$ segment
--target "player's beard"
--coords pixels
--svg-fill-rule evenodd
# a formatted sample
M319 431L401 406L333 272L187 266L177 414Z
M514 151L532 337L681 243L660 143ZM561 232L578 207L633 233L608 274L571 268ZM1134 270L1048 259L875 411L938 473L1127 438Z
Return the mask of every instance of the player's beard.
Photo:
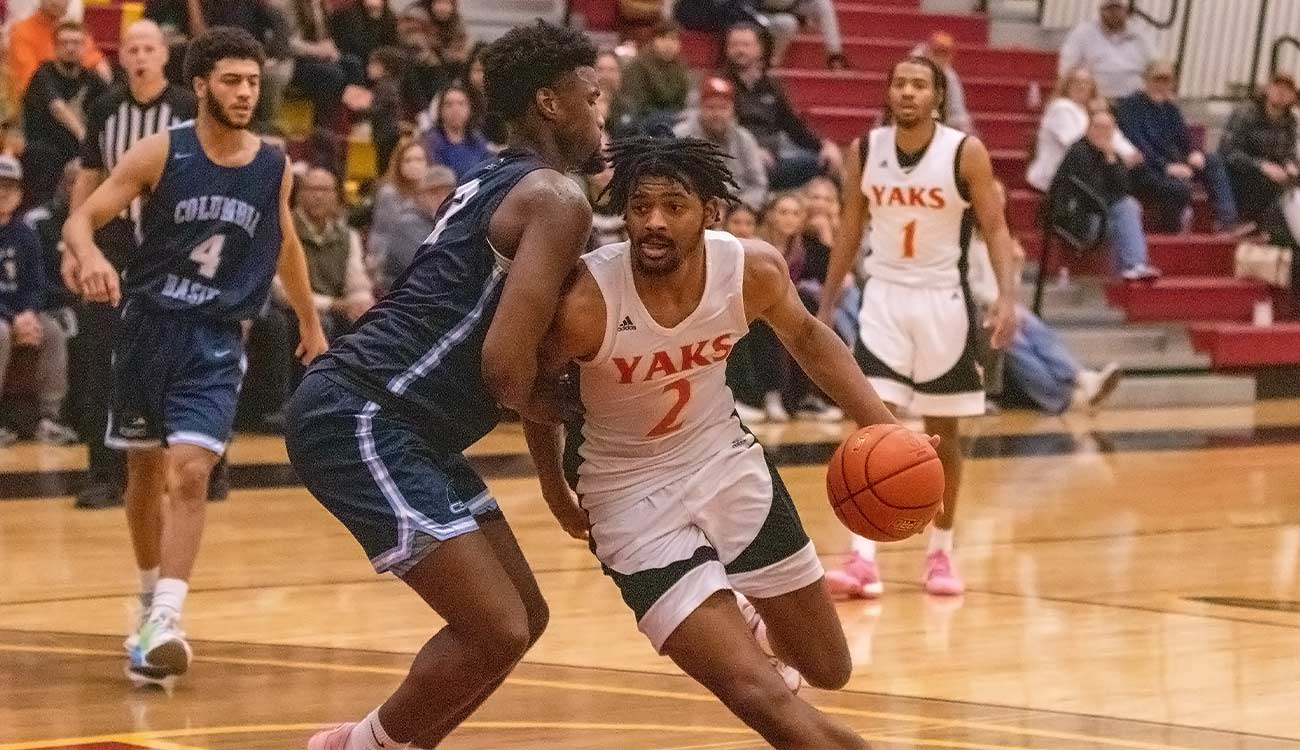
M243 130L249 128L249 123L240 124L233 121L227 114L223 106L212 96L205 97L206 105L206 109L209 116L225 127L236 130Z

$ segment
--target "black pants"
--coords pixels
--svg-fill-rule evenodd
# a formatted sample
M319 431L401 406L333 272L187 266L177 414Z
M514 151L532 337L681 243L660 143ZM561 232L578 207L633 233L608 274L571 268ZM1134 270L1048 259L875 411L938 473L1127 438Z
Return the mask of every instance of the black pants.
M78 335L70 341L70 355L71 397L78 430L88 445L88 483L106 483L121 489L126 481L125 452L106 447L103 443L107 428L112 379L111 368L114 335L119 311L105 304L84 303L77 308Z
M318 127L332 127L339 107L342 94L348 84L357 82L356 68L358 64L354 58L346 58L334 63L310 57L296 57L291 84L313 102L313 124Z

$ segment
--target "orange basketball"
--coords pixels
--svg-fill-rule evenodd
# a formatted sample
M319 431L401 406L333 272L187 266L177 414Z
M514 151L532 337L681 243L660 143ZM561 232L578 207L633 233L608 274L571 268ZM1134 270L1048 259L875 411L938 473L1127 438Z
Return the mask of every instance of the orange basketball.
M840 521L855 534L877 541L895 541L907 538L923 530L935 516L941 505L945 484L943 468L935 449L924 436L898 425L871 425L859 430L837 448L828 466L827 491L831 505Z

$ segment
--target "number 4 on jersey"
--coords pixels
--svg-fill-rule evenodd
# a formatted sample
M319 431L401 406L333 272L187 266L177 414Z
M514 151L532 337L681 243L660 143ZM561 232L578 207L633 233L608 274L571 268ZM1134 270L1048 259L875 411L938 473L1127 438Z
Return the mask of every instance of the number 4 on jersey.
M225 235L217 233L194 248L188 258L198 264L198 273L208 279L213 279L216 275L225 241Z

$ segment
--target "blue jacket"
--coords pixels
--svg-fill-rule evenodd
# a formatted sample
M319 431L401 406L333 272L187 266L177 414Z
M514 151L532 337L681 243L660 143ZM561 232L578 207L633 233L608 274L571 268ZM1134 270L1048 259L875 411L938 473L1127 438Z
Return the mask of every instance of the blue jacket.
M1181 112L1175 103L1157 103L1150 99L1145 92L1141 91L1120 99L1116 107L1116 120L1122 132L1144 156L1147 167L1162 173L1169 164L1186 162L1193 149L1190 132Z
M0 227L0 320L11 321L17 314L30 310L40 310L43 304L45 292L45 277L41 246L35 234L16 213L8 223Z

